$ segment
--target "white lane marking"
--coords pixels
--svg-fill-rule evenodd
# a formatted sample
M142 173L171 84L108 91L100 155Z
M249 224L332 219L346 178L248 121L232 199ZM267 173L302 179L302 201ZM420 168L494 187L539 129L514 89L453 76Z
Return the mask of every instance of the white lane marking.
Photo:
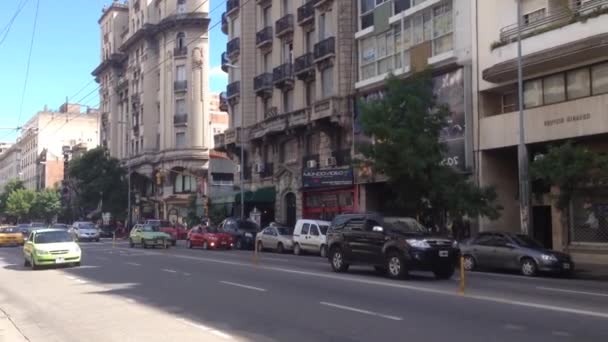
M266 292L267 290L262 288L256 287L251 286L237 283L226 281L220 281L220 283L237 287L245 288L246 289L255 290L261 292Z
M504 327L505 329L515 331L523 331L525 329L524 327L520 325L510 324L505 324Z
M518 301L479 295L468 295L462 296L454 291L449 291L422 287L410 285L400 284L396 282L384 282L362 278L358 278L347 276L337 276L333 274L294 270L268 266L258 266L259 269L271 270L280 272L311 276L321 278L352 282L364 284L398 288L428 293L438 294L462 298L466 298L516 306L547 310L550 311L574 314L608 319L608 312L582 310L566 307L540 304L538 303ZM186 259L198 261L232 265L244 267L251 267L251 263L247 263L208 258L190 256L173 254L165 254L165 255L181 259ZM164 255L157 252L146 251L145 254L152 255Z
M326 302L320 302L321 305L323 305L331 307L340 309L369 315L383 318L397 321L401 321L404 320L400 317L388 315L383 314L366 310L337 304Z
M171 273L177 273L177 271L170 269L161 269L161 271Z
M128 262L124 264L132 266L134 266L138 267L142 265L137 263L132 262Z
M579 294L592 296L607 297L608 297L608 293L591 292L585 291L570 290L566 289L555 288L549 287L537 286L536 288L540 290L550 291L566 293Z
M552 331L552 335L556 336L565 337L571 337L572 335L570 333L562 331Z
M212 330L211 333L217 336L221 337L225 339L230 339L231 337L231 336L227 334L217 330Z

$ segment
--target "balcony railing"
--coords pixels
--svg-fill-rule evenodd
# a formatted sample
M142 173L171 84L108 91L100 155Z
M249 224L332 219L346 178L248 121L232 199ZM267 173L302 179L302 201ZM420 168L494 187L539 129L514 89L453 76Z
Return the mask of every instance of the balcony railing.
M516 41L518 36L518 32L521 30L522 39L542 33L551 30L556 29L577 21L583 21L591 17L599 15L608 10L608 0L593 0L585 2L578 0L570 0L567 5L548 13L542 18L522 23L520 30L517 23L504 27L500 31L500 42L496 42L493 46L507 44Z
M260 171L260 176L261 178L265 178L272 177L274 174L274 164L272 163L265 163L264 165L263 163L263 168L261 172Z
M226 92L221 92L219 96L219 107L220 111L228 112L228 105Z
M257 47L262 47L268 45L272 45L273 35L273 30L271 26L267 26L256 33L256 43Z
M267 110L264 113L264 119L267 119L278 116L279 114L278 109L276 106L272 106L274 107L271 107Z
M230 62L227 56L227 53L225 52L224 51L221 55L221 69L225 72L227 73L228 71Z
M273 73L263 73L254 78L254 90L258 96L263 96L261 97L267 96L272 94L273 86Z
M187 56L188 50L189 49L185 46L183 47L178 47L174 48L174 57L183 57Z
M293 68L293 64L289 63L285 63L273 69L273 82L277 88L281 88L293 86L294 80Z
M293 14L287 14L276 21L276 33L277 37L281 37L287 34L288 33L293 32L294 28L294 19Z
M227 90L226 95L227 99L230 99L240 95L240 81L235 81L237 82L233 82L227 85Z
M240 1L238 0L227 0L226 3L226 15L231 15L237 13L240 7Z
M186 114L178 114L174 116L173 121L174 125L182 125L187 124L188 120L188 115Z
M308 1L297 9L297 15L298 25L302 25L310 23L314 23L315 14L314 1Z
M240 53L240 38L238 37L234 38L227 43L227 49L226 53L228 58L233 58L237 57Z
M314 68L313 53L307 53L295 59L294 64L294 73L300 80L314 78L315 73Z
M228 33L228 22L226 12L223 12L221 18L221 29L223 33L227 35Z
M326 59L335 55L335 37L329 37L315 44L314 49L314 58L316 62Z
M186 91L187 89L187 81L185 80L176 80L178 81L174 81L174 90L177 91Z

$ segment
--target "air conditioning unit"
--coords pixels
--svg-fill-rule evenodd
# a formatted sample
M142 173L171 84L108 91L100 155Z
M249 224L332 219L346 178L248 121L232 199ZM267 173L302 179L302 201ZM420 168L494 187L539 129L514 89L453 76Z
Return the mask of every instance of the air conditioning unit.
M337 165L337 161L335 157L328 157L326 163L326 165L332 167Z
M317 161L315 160L308 160L306 163L306 167L310 169L318 167L317 166Z

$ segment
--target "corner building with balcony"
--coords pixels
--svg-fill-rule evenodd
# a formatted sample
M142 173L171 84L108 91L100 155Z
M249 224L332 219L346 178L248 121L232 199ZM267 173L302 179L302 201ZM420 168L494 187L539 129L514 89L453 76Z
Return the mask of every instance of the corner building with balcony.
M549 146L560 144L568 140L601 153L608 151L608 1L602 0L522 0L521 36L522 40L523 90L525 137L530 162L546 153ZM475 138L478 180L481 185L496 186L503 209L502 217L497 222L482 222L481 230L496 229L519 232L518 168L517 147L519 140L519 121L517 79L517 34L517 2L513 0L485 0L476 2L478 43L476 52L477 66L475 81L479 90L475 111L477 127ZM579 189L570 205L570 221L567 227L561 226L559 213L553 204L553 197L560 190L537 182L531 182L531 234L548 248L570 252L577 262L607 262L608 255L608 188Z
M195 196L198 203L203 203L201 190L207 176L209 150L213 138L209 127L208 56L208 45L209 5L207 0L131 0L124 3L115 1L103 10L99 23L101 31L101 64L92 72L100 85L101 145L106 147L112 156L123 160L130 170L132 217L133 221L156 217L176 221L187 215L189 205Z
M224 134L216 135L216 146L225 149L236 159L240 159L240 145L244 147L244 160L239 163L243 166L245 195L245 217L255 207L262 212L262 222L276 221L291 225L299 218L331 218L338 213L355 210L357 193L354 186L350 159L352 150L352 117L354 85L354 36L356 24L356 2L349 0L254 0L250 1L228 0L223 28L228 37L227 49L223 59L223 66L230 78L224 98L230 117L230 127ZM240 195L236 192L234 214L239 215Z
M437 102L450 108L449 125L442 133L440 138L447 146L447 152L442 163L451 166L461 173L472 176L474 167L472 137L473 128L472 87L472 71L471 0L358 0L356 40L357 44L356 63L358 67L356 84L357 102L354 118L354 134L355 146L370 141L360 127L359 104L382 97L385 90L385 82L389 75L405 79L413 74L427 69L431 70ZM354 173L361 209L393 215L403 215L408 213L398 212L388 206L392 192L383 175L374 174L369 168L358 168Z

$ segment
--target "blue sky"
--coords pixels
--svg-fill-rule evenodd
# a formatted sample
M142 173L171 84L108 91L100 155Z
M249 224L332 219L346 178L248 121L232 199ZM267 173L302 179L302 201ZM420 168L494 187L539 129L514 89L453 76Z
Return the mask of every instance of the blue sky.
M20 117L21 98L24 85L30 41L32 34L37 0L0 0L0 42L5 34L3 30L17 10L19 4L25 1L25 5L14 21L6 38L0 45L0 127L0 141L13 141L18 134L3 128L15 128L26 122L29 118L46 105L52 109L57 109L68 98L74 96L70 101L80 101L85 105L96 106L99 102L96 90L97 83L92 82L91 72L99 63L100 46L98 20L104 5L111 3L111 0L40 0L37 25L32 52L28 81ZM210 91L219 92L225 89L227 77L219 68L221 61L221 52L225 50L226 38L218 24L210 32ZM210 11L219 6L211 15L210 27L221 21L221 14L225 9L225 0L210 0ZM80 94L75 94L84 87Z

